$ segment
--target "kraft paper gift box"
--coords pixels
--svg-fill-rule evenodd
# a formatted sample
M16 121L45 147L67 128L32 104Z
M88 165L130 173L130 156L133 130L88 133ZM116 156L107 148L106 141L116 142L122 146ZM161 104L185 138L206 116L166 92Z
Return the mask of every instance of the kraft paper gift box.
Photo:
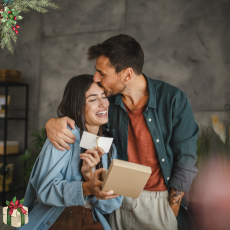
M18 203L15 202L16 205L15 206L11 200L10 205L17 207L15 210L14 208L11 216L9 212L10 210L9 206L3 208L3 222L7 225L9 225L17 228L23 226L23 225L28 223L29 219L28 216L28 208L24 206L20 205L20 207L17 206L21 203L18 202ZM17 210L18 209L20 209L21 206L27 213L27 214L23 214Z
M102 185L102 191L104 191L113 190L114 194L130 197L134 198L138 198L145 186L151 174L151 167L146 166L134 163L116 159L114 159L111 164L108 170L103 172L102 175L103 184Z

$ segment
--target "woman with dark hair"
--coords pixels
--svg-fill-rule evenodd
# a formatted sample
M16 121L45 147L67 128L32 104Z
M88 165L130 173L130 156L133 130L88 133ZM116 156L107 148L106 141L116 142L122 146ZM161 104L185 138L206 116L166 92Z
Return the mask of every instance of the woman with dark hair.
M37 230L42 229L61 230L65 229L88 230L111 229L105 216L121 206L122 201L122 197L117 195L109 196L113 199L100 199L99 196L93 196L92 186L101 186L102 182L98 180L101 172L109 167L110 163L117 155L116 147L113 144L108 154L104 153L103 149L99 148L85 151L79 147L80 141L83 131L86 131L99 136L108 136L102 125L108 122L108 111L109 103L102 88L93 82L93 75L80 75L71 79L66 86L62 100L58 108L58 117L67 116L76 121L76 129L70 129L76 137L75 143L70 145L70 150L61 151L55 148L47 138L46 142L34 165L26 191L24 205L28 207L29 213L29 223L19 228L23 230Z

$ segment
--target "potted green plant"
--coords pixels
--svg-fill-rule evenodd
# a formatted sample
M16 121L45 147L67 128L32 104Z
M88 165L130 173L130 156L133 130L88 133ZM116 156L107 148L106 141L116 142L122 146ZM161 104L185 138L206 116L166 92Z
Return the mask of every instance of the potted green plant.
M46 138L46 136L45 129L37 129L31 134L34 138L33 141L33 145L32 150L26 150L25 153L20 156L20 160L24 165L22 175L23 173L23 177L26 184L26 186L29 180L32 169L36 159L40 152L45 142Z

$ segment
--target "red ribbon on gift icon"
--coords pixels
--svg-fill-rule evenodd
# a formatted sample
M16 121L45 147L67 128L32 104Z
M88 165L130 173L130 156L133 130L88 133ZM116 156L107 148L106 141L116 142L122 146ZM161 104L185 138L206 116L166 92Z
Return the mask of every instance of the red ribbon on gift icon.
M14 210L15 209L16 209L20 208L22 213L25 214L27 214L27 212L24 208L23 210L23 205L22 203L21 205L19 200L16 200L15 202L15 206L13 202L14 201L10 201L10 203L8 207L10 209L9 212L10 216L11 216Z

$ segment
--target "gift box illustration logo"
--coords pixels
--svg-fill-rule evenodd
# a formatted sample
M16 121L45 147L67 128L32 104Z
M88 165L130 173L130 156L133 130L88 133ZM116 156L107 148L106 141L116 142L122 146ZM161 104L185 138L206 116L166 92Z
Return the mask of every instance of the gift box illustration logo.
M14 197L12 201L6 201L6 204L9 206L3 208L3 222L8 225L15 227L20 227L28 223L29 219L28 218L28 208L24 206L23 205L24 199L20 200L20 201L15 198L17 197Z

